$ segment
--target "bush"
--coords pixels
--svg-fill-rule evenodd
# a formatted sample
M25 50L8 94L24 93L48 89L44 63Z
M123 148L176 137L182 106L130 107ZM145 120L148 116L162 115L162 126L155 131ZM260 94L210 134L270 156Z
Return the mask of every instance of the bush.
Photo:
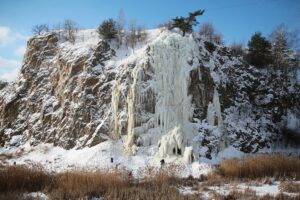
M110 19L103 21L101 25L98 27L97 31L98 33L104 40L111 41L111 40L116 38L118 33L116 23L112 18L108 18Z

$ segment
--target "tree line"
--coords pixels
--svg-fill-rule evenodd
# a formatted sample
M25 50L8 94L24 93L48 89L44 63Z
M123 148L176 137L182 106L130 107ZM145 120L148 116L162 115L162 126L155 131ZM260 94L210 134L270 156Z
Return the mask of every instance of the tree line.
M113 40L116 41L118 47L125 45L131 47L133 50L137 43L146 40L147 36L147 33L143 25L137 25L135 20L131 20L128 25L128 27L126 30L126 21L124 12L121 10L119 13L118 17L115 21L112 17L105 20L98 26L97 31L99 37L105 41L110 42ZM78 29L77 23L72 20L68 19L63 22L64 23L59 23L54 26L50 29L48 24L42 24L36 25L32 27L32 31L34 35L41 35L46 33L53 32L58 34L59 38L70 42L74 44L76 40L76 33Z
M260 31L253 34L247 45L246 50L241 43L234 43L231 45L232 53L236 56L242 56L250 64L258 68L271 68L278 69L288 73L292 71L296 73L299 62L299 57L295 53L295 47L298 43L297 33L294 31L289 31L286 25L281 24L272 31L268 38L264 37ZM131 20L126 30L126 21L124 12L121 10L116 20L109 18L105 20L98 26L97 31L100 38L108 42L115 41L118 47L124 45L134 48L138 42L146 40L147 36L147 33L144 26L138 25L136 24L135 20ZM194 33L193 27L199 24L197 17L202 16L206 10L199 10L189 13L187 17L179 16L159 25L158 28L166 28L170 30L179 29L184 37L188 33ZM59 23L53 27L52 31L57 33L61 39L74 43L76 39L75 35L78 29L78 28L75 22L71 20L66 20L62 23ZM223 35L217 32L211 23L206 22L201 25L198 34L207 41L218 44L224 44ZM32 32L37 35L40 35L50 30L48 24L41 24L33 27Z

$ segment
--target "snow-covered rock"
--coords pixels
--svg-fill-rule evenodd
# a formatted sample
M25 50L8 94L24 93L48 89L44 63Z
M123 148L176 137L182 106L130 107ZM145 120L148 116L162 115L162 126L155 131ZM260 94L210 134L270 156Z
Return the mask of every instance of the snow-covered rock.
M28 141L33 145L45 142L64 147L64 149L90 147L107 140L119 140L123 139L124 151L128 154L137 154L145 151L160 158L180 159L186 163L203 158L210 159L217 157L218 152L232 148L245 153L256 152L264 148L269 148L282 144L282 140L290 142L284 133L292 130L293 136L299 137L300 96L299 85L292 79L286 84L281 84L282 78L279 73L260 71L249 65L240 57L234 57L229 48L211 43L195 35L182 36L178 33L157 29L148 31L148 40L139 42L133 50L124 45L117 48L114 43L108 43L99 39L95 30L79 30L75 44L59 40L56 34L51 34L34 37L29 40L25 57L18 81L0 90L0 146L19 145Z

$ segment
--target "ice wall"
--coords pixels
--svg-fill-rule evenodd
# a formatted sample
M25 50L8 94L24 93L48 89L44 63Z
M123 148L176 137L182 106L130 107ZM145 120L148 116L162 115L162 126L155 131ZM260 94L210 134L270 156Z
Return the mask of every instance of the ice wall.
M162 38L155 43L151 48L150 52L151 58L150 60L155 72L154 88L156 95L156 100L155 113L157 126L160 127L162 137L159 143L159 147L158 152L159 156L164 157L172 155L183 155L186 146L190 145L192 139L195 133L191 129L189 120L192 116L193 110L191 103L191 98L188 94L188 88L190 81L190 71L199 64L197 56L199 53L198 46L192 37L183 37L178 34L172 34L167 37Z

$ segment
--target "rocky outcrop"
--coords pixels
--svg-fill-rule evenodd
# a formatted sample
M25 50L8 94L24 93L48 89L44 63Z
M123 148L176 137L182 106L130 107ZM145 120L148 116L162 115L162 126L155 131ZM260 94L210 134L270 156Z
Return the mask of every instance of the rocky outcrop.
M110 49L108 44L104 42L99 42L93 51L78 56L72 55L72 50L65 52L59 44L58 37L54 34L48 34L50 35L35 37L29 40L23 66L18 81L1 92L0 121L0 133L2 145L12 137L21 134L24 141L29 140L32 144L36 144L40 142L48 142L68 148L76 146L93 145L105 140L101 135L109 135L109 127L99 126L101 120L105 120L103 117L107 112L110 99L110 87L104 86L112 80L112 77L101 77L101 67L104 61L108 60L114 55L114 51Z
M126 141L125 148L128 153L136 153L141 148L154 147L156 155L161 157L174 156L185 156L189 161L203 157L210 159L228 146L232 146L244 152L255 152L278 144L282 140L287 140L281 133L288 127L293 129L293 133L299 131L298 125L300 110L299 86L292 78L283 86L280 81L285 80L278 72L260 71L249 65L240 57L235 57L229 48L210 43L198 37L183 37L176 33L156 30L145 44L138 44L139 48L132 52L123 47L119 48L100 40L96 37L73 44L60 41L54 33L29 39L23 66L18 81L0 90L0 145L16 145L26 142L33 144L44 142L52 143L68 149L95 145L108 139L119 139L123 137ZM18 143L14 142L16 137L21 138Z

